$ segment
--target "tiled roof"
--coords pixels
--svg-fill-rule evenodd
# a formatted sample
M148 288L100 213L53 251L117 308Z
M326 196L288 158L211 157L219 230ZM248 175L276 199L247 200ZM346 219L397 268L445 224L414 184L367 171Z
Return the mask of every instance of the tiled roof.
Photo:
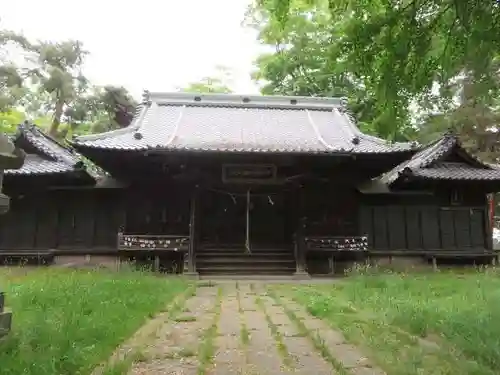
M21 148L27 153L24 164L20 169L9 169L5 170L5 175L33 175L50 174L69 173L82 170L83 164L79 156L73 151L42 132L39 128L33 125L22 124L19 125L17 134L12 139L16 146Z
M500 180L500 170L495 168L481 169L469 166L463 163L443 162L435 165L431 168L418 169L412 173L416 176L428 179L445 180L481 181L484 180Z
M20 175L43 174L48 174L70 172L74 171L74 168L65 163L61 162L48 160L41 157L35 154L27 154L23 166L19 169L9 169L5 170L5 175Z
M270 153L389 153L411 150L411 144L391 144L381 139L361 133L345 110L345 104L342 99L268 96L244 96L220 94L148 93L142 107L129 127L100 134L76 137L71 143L80 151L86 148L125 150L171 150Z
M496 180L500 181L500 169L493 165L481 162L465 150L462 146L460 141L456 135L450 133L431 143L418 152L410 159L400 164L377 179L377 182L385 184L389 186L401 179L407 177L416 178L447 180L467 180L471 181L486 180ZM463 161L458 162L456 161L450 162L447 158L455 151Z

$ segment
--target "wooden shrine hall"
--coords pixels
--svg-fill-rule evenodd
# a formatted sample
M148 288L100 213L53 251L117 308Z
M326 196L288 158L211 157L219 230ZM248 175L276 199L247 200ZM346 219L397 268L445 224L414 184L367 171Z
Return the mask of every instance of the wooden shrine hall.
M72 139L64 145L47 136L35 125L21 124L12 142L27 154L21 169L5 170L4 190L11 198L11 210L0 218L0 261L9 262L23 260L36 263L97 264L115 264L119 260L133 260L162 271L194 275L227 274L255 274L308 276L312 274L333 274L339 264L370 259L400 258L420 260L445 258L462 259L493 258L487 194L500 190L500 168L478 161L464 149L455 135L450 133L424 147L411 143L393 143L362 133L347 110L345 99L323 98L146 92L132 123L126 128Z

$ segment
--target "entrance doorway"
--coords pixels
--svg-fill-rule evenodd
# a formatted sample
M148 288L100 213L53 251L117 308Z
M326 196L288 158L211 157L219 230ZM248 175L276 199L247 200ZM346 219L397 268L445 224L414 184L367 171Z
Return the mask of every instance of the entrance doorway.
M230 190L207 190L202 193L200 199L200 240L202 244L207 244L221 246L229 245L233 246L244 247L251 251L252 248L263 248L280 247L291 244L292 228L291 202L285 191L276 189L271 190L234 188Z

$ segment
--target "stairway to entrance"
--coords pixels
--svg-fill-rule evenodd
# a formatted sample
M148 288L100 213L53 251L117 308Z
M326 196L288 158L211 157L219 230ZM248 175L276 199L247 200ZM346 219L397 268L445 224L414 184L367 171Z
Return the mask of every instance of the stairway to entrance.
M296 269L295 259L291 245L287 246L262 246L251 249L251 253L247 253L244 246L240 245L204 245L196 248L196 266L197 272L201 275L290 275L294 273Z

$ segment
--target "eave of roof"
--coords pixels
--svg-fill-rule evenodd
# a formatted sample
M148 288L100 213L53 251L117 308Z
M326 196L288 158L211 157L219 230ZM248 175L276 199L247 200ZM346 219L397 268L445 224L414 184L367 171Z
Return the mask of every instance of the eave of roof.
M429 180L448 180L473 181L500 181L500 170L493 168L478 168L469 166L462 163L440 163L430 168L418 169L412 173L414 177Z
M67 173L74 172L75 168L63 162L48 160L43 158L38 155L34 154L26 154L25 161L22 167L18 169L6 169L5 172L6 175L45 175L52 174Z
M450 132L446 134L441 138L429 144L418 152L413 155L410 159L400 164L371 182L372 186L383 184L389 188L399 181L405 181L418 179L431 180L476 181L496 181L500 182L500 170L490 164L484 163L472 155L463 148L459 139L456 135ZM451 162L446 160L454 151L465 161L461 162Z
M76 137L70 143L82 153L90 148L108 150L215 152L336 154L341 153L366 154L409 152L413 149L410 143L399 143L391 144L379 138L362 133L354 123L352 118L346 111L344 99L336 98L291 97L277 96L250 96L214 94L160 93L148 93L130 126L126 128L94 135Z
M51 137L45 134L37 127L33 125L24 123L18 126L18 132L13 138L13 143L17 145L18 143L26 142L34 149L36 153L28 153L25 157L24 164L18 169L5 169L5 176L57 175L62 174L74 174L93 179L93 177L87 172L81 159L71 148L63 145Z

